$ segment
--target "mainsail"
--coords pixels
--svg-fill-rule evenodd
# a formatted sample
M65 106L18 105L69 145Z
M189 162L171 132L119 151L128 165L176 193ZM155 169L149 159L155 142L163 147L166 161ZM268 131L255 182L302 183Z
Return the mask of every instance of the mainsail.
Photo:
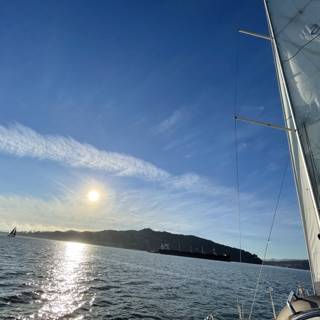
M8 236L15 237L16 235L16 227L14 227L12 231L8 234Z
M319 215L320 199L320 0L265 0L265 4L273 47L276 67L282 102L283 109L286 126L297 131L287 131L291 156L299 200L301 214L304 227L314 288L316 293L320 295L320 219Z

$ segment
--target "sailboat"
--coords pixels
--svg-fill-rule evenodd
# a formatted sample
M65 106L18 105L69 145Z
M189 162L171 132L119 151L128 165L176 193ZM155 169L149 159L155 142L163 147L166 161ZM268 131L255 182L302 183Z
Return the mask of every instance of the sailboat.
M320 0L263 0L269 29L269 35L262 35L251 32L243 31L242 32L260 38L267 39L271 43L280 94L285 126L281 127L258 121L248 121L284 130L287 135L289 148L303 226L309 261L314 294L308 296L303 289L298 293L290 292L286 305L278 315L274 314L274 318L278 320L291 320L320 319L320 179Z
M10 237L15 237L16 235L16 227L14 227L8 235Z

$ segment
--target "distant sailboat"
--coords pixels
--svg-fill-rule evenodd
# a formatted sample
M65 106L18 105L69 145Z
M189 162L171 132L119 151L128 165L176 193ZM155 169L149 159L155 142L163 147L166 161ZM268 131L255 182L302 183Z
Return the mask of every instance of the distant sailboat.
M10 233L7 235L10 237L15 237L16 235L16 227L14 227Z

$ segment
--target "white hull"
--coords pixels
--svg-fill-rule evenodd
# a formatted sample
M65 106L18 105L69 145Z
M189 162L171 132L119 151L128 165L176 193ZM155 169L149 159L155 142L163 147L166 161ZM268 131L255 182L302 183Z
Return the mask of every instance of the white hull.
M307 297L298 298L291 302L291 308L288 303L276 318L278 320L306 320L304 319L320 320L320 296L309 296Z

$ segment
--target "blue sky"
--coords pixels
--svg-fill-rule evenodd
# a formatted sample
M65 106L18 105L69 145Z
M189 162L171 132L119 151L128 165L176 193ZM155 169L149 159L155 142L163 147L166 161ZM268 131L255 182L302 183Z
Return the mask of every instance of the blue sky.
M235 198L234 125L233 118L235 103L237 112L250 117L282 124L282 117L270 45L267 41L247 37L236 33L239 26L265 34L267 30L262 1L80 1L1 1L0 6L0 111L0 229L7 230L15 225L24 230L63 229L95 230L108 229L141 229L145 227L200 236L233 246L239 245ZM289 160L285 133L239 123L239 152L240 202L244 248L262 255L283 172ZM290 169L287 175L268 257L302 258L306 256L293 179ZM93 204L87 201L86 194L91 188L101 192L101 201Z

